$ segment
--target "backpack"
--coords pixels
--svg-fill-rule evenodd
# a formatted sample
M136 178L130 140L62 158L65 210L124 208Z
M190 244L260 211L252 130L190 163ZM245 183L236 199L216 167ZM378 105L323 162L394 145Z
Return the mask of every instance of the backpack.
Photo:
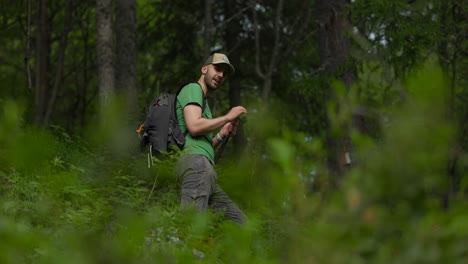
M176 94L165 92L162 93L152 100L148 108L148 111L144 122L136 131L140 138L140 150L143 151L149 146L148 161L152 155L160 157L169 152L183 149L185 142L185 136L188 131L181 131L178 121L176 110L177 97L180 92L187 84L178 89ZM202 112L204 112L206 105L206 99L204 95L203 101Z

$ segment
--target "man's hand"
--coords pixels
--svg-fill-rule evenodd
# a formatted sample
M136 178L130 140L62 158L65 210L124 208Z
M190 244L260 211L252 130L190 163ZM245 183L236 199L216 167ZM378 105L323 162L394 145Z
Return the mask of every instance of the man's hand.
M226 115L226 119L227 118L229 122L233 122L242 114L248 113L247 112L247 111L244 107L240 106L235 106L237 107L233 107Z
M219 133L221 137L225 139L229 134L234 135L236 134L239 124L239 121L237 120L235 121L226 123L223 127Z

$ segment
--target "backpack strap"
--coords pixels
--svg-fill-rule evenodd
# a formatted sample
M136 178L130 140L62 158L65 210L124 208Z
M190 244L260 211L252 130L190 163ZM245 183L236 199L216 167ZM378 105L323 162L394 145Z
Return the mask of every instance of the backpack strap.
M194 83L196 83L202 90L202 97L203 95L202 104L202 115L206 108L206 106L207 96L205 95L201 86L198 82L189 82L180 87L176 94L175 99L174 105L176 105L177 101L177 98L182 89L189 84Z
M204 92L199 82L189 82L180 87L176 94L175 99L174 106L175 116L177 119L177 106L176 108L177 102L177 98L182 89L189 84L194 83L195 83L199 86L202 91L202 97L203 95L202 102L202 116L206 108L207 102L207 97ZM212 140L210 139L205 135L203 135L208 141L212 143ZM188 133L187 128L186 129L183 133L185 136Z
M201 86L198 82L189 82L180 87L176 94L175 99L174 106L178 105L177 104L177 98L182 89L189 84L194 83L196 83L202 90L202 97L203 95L202 102L202 116L206 108L207 102L206 104L207 99L206 95L205 95ZM177 111L175 106L174 109L176 118L177 116Z

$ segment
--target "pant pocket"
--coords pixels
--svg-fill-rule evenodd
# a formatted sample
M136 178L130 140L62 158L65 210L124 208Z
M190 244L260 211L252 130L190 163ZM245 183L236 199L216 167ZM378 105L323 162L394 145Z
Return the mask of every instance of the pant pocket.
M208 207L209 193L206 191L195 189L183 189L181 192L181 205L194 205L198 211L202 211L207 209Z

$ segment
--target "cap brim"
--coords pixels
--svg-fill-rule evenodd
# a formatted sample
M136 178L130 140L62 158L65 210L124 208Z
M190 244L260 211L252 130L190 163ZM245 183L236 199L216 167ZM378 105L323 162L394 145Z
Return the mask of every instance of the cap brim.
M231 64L223 62L214 62L210 64L224 64L228 66L229 70L229 74L231 75L235 73L235 69Z

